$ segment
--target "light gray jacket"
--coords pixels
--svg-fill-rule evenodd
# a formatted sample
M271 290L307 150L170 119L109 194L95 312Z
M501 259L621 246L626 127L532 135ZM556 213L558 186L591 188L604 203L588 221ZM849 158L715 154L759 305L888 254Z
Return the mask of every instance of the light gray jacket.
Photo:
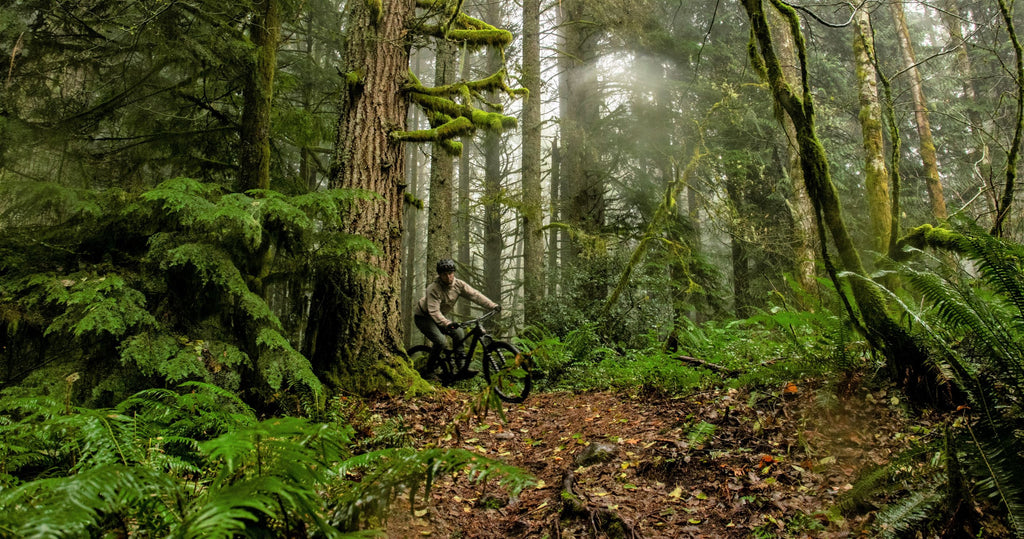
M452 323L447 317L452 311L457 300L461 297L465 297L477 304L487 309L494 309L498 305L460 279L455 278L452 284L447 286L441 283L439 279L435 279L427 288L425 296L418 301L415 316L428 316L442 328Z

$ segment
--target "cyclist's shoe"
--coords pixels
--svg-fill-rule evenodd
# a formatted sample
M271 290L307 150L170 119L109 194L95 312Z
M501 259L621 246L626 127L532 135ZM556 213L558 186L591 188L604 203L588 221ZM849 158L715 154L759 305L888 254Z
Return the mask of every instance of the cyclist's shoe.
M467 368L461 371L454 376L455 380L465 380L470 379L476 376L479 372L479 371L471 368Z

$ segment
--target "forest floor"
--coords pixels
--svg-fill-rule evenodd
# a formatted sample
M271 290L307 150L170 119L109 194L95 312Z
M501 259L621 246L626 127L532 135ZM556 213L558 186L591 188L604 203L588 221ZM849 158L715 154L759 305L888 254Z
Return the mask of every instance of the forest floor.
M843 518L831 510L865 468L883 464L911 442L906 414L900 411L897 396L883 390L817 388L810 382L805 385L788 384L774 392L710 390L678 398L605 392L535 394L523 404L505 406L505 423L492 412L482 419L470 413L473 395L447 389L417 401L388 400L370 404L377 417L401 417L417 445L462 448L520 467L536 477L537 483L513 498L492 480L479 485L462 476L440 478L431 488L429 503L410 508L408 498L397 500L386 525L389 537L501 538L510 537L596 537L695 538L744 537L846 537L859 535L867 517ZM589 445L609 452L602 462L581 464L579 459ZM851 381L846 387L859 388L860 384Z

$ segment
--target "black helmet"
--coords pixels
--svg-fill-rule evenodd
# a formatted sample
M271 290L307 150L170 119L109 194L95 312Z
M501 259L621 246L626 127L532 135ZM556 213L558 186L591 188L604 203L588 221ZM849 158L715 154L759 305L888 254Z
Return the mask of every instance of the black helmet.
M438 261L436 268L438 274L441 274L450 272L454 272L456 268L454 260L445 258Z

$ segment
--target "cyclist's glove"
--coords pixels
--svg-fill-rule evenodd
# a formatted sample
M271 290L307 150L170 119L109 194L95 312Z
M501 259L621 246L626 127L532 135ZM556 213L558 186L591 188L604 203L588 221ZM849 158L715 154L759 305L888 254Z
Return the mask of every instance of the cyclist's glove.
M499 313L503 310L502 309L501 305L497 305L497 303L494 308L494 312L495 311Z
M454 332L454 331L458 329L458 324L453 322L454 323L450 323L442 329L445 334L450 334Z

